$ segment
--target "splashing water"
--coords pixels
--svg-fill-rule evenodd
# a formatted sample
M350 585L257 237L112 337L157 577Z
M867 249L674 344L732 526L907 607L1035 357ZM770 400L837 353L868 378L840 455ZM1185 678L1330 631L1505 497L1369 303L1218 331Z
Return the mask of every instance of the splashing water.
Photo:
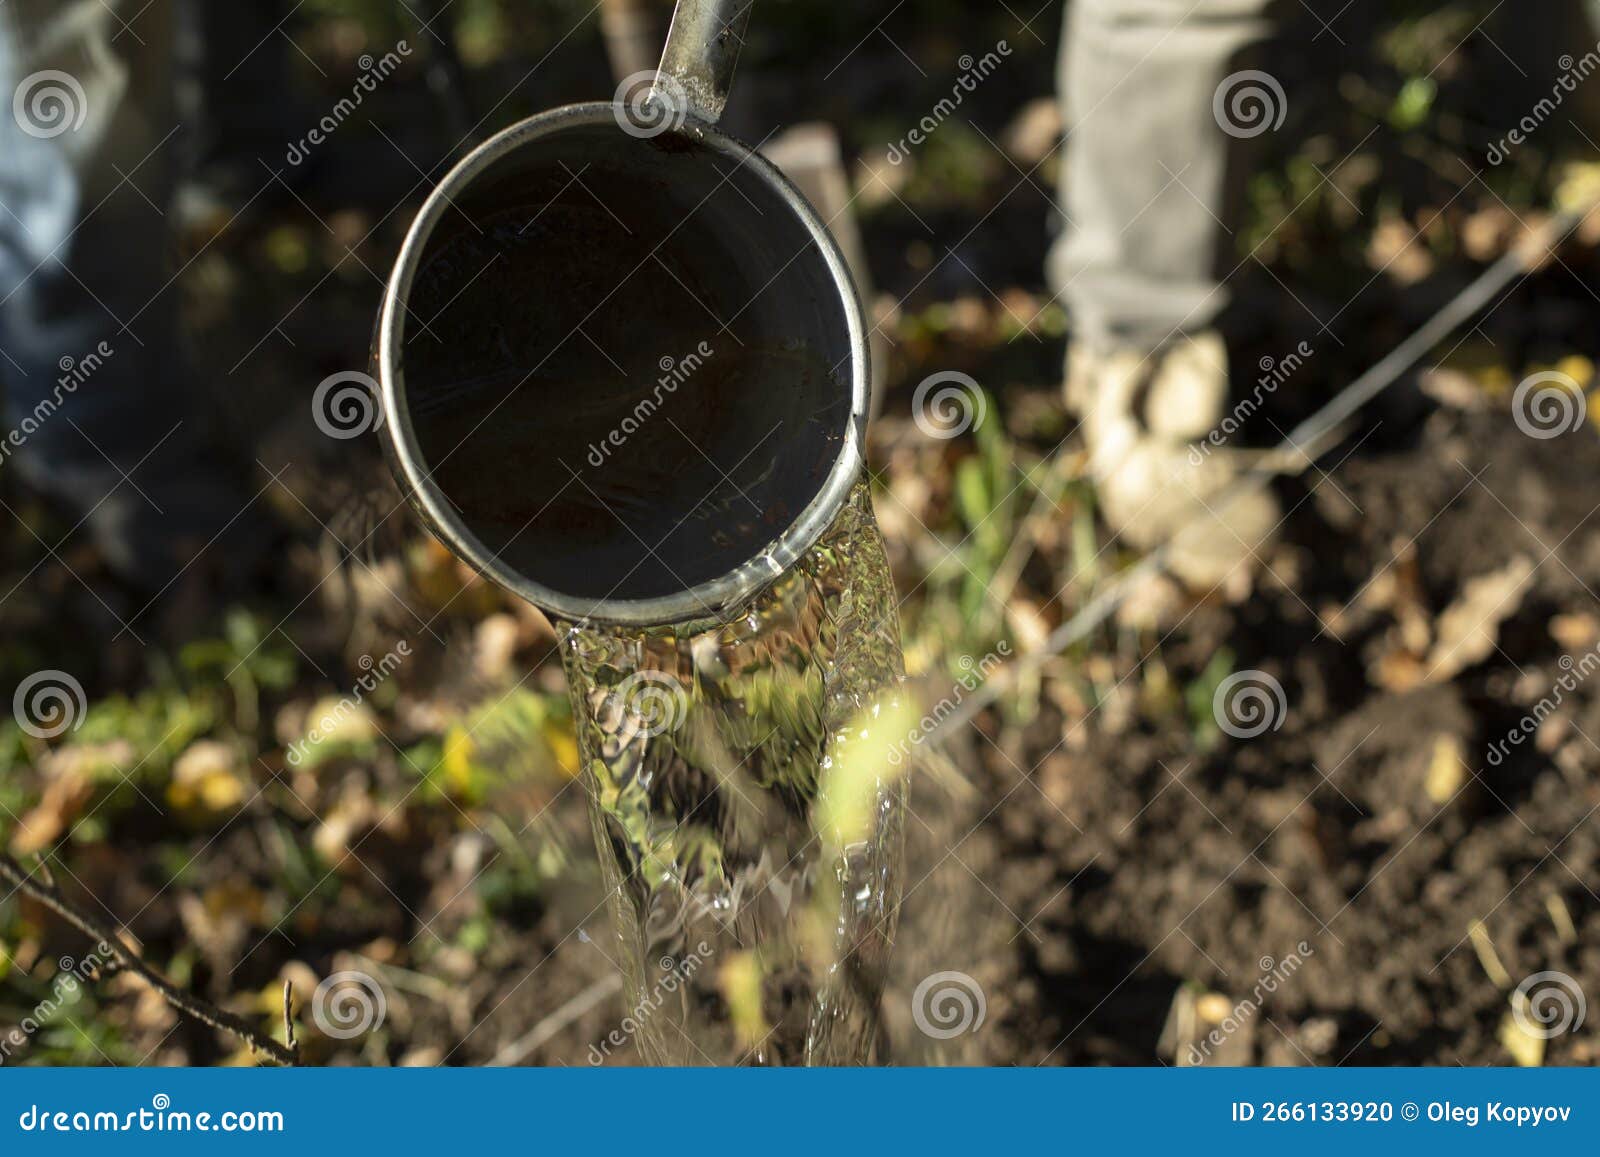
M903 792L882 744L903 672L894 591L866 484L861 482L829 531L798 565L724 621L643 630L565 624L563 652L578 728L594 827L622 952L629 1008L619 1031L636 1039L643 1057L655 1064L850 1064L871 1061L879 1032L878 1007L899 899Z

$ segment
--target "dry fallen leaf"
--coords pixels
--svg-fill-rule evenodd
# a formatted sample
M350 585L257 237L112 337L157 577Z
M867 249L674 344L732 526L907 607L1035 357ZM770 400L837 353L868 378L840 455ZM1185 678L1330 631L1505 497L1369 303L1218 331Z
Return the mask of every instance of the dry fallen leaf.
M1064 131L1060 102L1052 98L1044 97L1030 102L1021 109L1003 131L1000 139L1002 147L1018 164L1027 169L1040 165L1054 150Z
M1552 639L1569 653L1592 649L1600 639L1600 621L1592 614L1577 612L1557 615L1550 620L1549 631Z
M1454 798L1466 781L1468 773L1463 745L1458 737L1446 734L1438 736L1435 740L1425 785L1426 794L1435 805L1442 806Z
M41 852L53 845L68 832L93 793L93 785L81 775L69 772L52 779L46 786L40 802L23 816L12 837L11 850L15 856L28 856Z
M1433 366L1422 371L1419 377L1419 386L1422 392L1443 406L1467 412L1475 412L1487 409L1489 402L1488 393L1471 374L1447 366Z
M1569 162L1562 167L1555 198L1556 205L1563 211L1580 211L1593 208L1600 199L1600 162Z
M1517 611L1534 570L1533 559L1519 555L1502 569L1466 582L1459 598L1439 616L1436 625L1436 642L1428 658L1425 682L1436 683L1445 682L1488 657L1495 649L1500 625Z
M512 660L519 641L519 623L511 614L502 613L489 616L478 623L474 633L473 662L476 676L487 683L496 684L506 681L510 675Z
M166 795L169 802L179 811L213 813L231 810L243 802L247 784L237 753L231 746L212 740L201 740L191 745L176 761Z
M1233 1012L1233 1003L1225 996L1219 993L1209 992L1199 998L1196 1004L1196 1012L1202 1020L1211 1025L1219 1024Z
M1401 647L1384 652L1369 672L1369 677L1375 685L1398 695L1415 689L1423 683L1427 672L1422 662L1412 653Z
M1544 1061L1546 1046L1546 1039L1530 1031L1524 1026L1524 1018L1509 1010L1503 1017L1499 1027L1498 1039L1519 1067L1541 1067ZM1516 1001L1521 994L1513 994L1512 1000Z
M1411 223L1403 218L1391 217L1381 222L1373 231L1368 245L1367 260L1372 269L1381 271L1402 286L1413 285L1431 275L1436 265L1425 240Z

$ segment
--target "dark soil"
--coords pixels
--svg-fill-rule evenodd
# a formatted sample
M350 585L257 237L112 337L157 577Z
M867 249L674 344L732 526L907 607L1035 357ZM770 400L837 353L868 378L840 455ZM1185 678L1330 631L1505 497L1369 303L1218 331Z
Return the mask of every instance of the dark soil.
M984 899L1031 920L991 1011L988 1057L1034 1064L1152 1063L1175 1059L1159 1042L1181 986L1198 985L1240 1001L1272 967L1298 952L1305 966L1265 999L1229 1063L1506 1064L1497 1035L1509 1007L1468 940L1479 919L1512 981L1552 968L1600 991L1600 836L1593 736L1600 725L1600 687L1579 686L1530 744L1494 765L1487 753L1551 687L1570 648L1551 638L1551 619L1576 607L1592 614L1600 567L1592 478L1600 467L1600 447L1588 431L1549 442L1524 437L1505 414L1438 412L1421 425L1411 446L1351 459L1311 485L1287 545L1269 560L1286 587L1267 579L1241 607L1201 606L1152 653L1171 667L1198 672L1220 648L1279 680L1288 699L1281 729L1198 753L1187 714L1118 730L1102 725L1112 712L1074 719L1048 709L1014 752L978 744L988 816L983 825L1000 858ZM1373 673L1398 646L1393 614L1364 608L1361 599L1397 571L1413 575L1422 610L1437 614L1472 580L1521 554L1537 565L1488 658L1455 678L1398 691L1373 684ZM1593 1063L1594 1044L1580 1033L1550 1040L1550 1063ZM1435 752L1455 742L1467 770L1428 793ZM1115 674L1136 695L1138 679L1126 649ZM1564 936L1551 911L1559 899L1577 930Z

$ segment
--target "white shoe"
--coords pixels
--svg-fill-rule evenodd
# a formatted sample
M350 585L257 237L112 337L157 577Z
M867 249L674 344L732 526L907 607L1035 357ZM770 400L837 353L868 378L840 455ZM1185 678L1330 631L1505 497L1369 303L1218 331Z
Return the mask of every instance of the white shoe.
M1081 415L1100 505L1111 528L1130 545L1147 551L1168 542L1167 568L1188 587L1204 592L1231 581L1248 580L1252 565L1280 521L1280 506L1266 487L1223 493L1250 467L1251 453L1213 444L1208 440L1226 416L1228 396L1227 355L1220 336L1205 332L1149 356L1130 349L1094 349L1074 345L1068 362L1067 402Z

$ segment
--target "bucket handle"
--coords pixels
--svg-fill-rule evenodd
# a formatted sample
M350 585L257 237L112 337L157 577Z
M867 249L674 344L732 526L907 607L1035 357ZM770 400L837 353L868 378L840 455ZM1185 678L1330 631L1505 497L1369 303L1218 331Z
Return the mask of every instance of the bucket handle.
M754 0L678 0L652 95L677 111L690 113L714 125L724 112Z

